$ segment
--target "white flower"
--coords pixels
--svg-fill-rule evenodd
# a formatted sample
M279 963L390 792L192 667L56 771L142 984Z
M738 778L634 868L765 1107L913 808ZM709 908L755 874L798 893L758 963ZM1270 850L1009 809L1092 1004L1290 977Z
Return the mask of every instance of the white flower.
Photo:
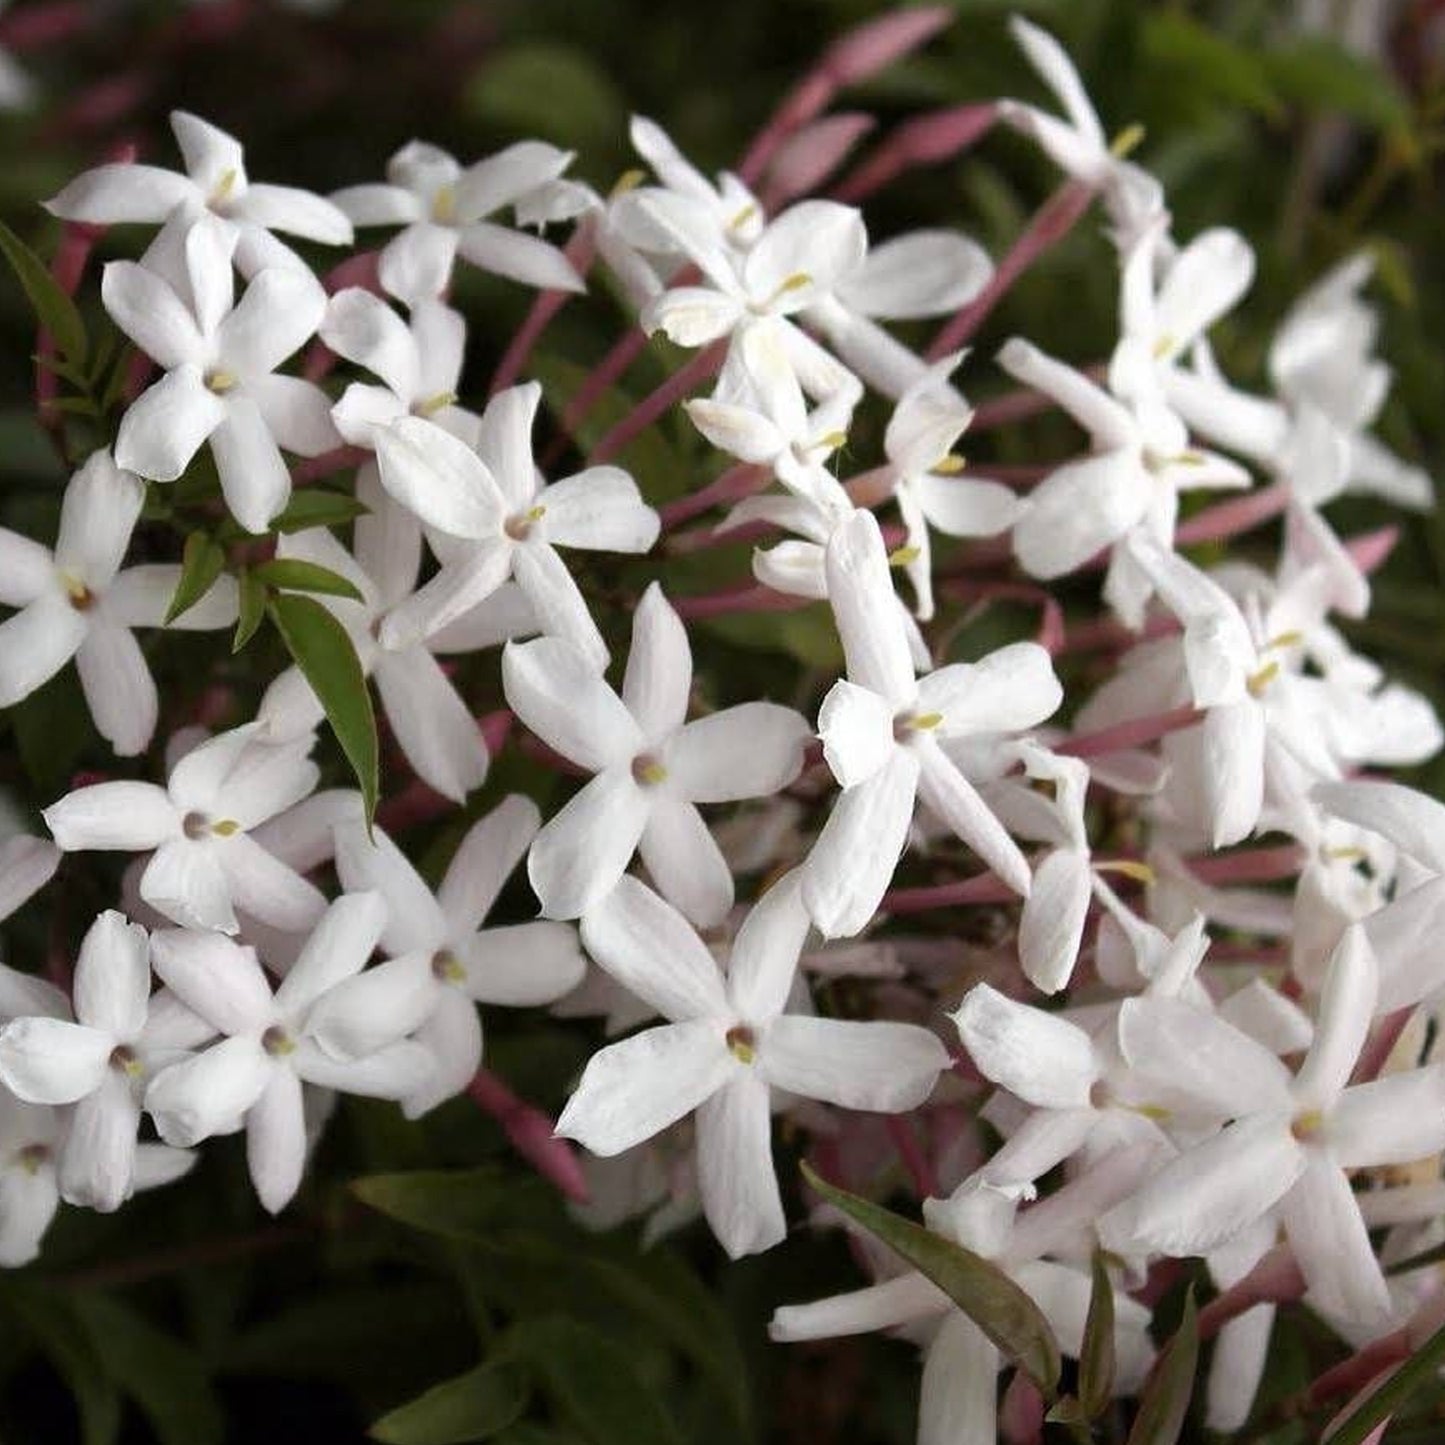
M765 1250L783 1239L786 1226L770 1146L770 1101L773 1088L848 1108L892 1112L914 1108L928 1096L948 1057L937 1037L917 1025L833 1020L783 1012L808 927L795 872L779 882L756 904L735 938L725 978L707 947L679 914L638 881L627 878L582 920L583 942L602 966L671 1021L604 1048L591 1059L558 1124L558 1132L605 1156L620 1154L696 1110L697 1163L704 1214L731 1257Z
M393 156L387 165L387 183L351 186L334 194L333 201L359 227L400 225L404 228L383 249L379 263L380 282L388 292L409 305L437 298L448 288L456 255L484 270L540 288L580 291L586 288L564 256L552 245L488 219L509 205L521 209L531 195L560 177L572 160L571 154L539 141L522 141L464 169L449 154L427 143L413 140Z
M847 679L835 684L821 704L818 727L826 759L842 790L805 866L804 896L815 923L827 937L858 933L875 911L905 846L917 795L1017 893L1027 896L1030 869L1016 845L941 745L942 741L981 732L1013 732L1034 726L1057 710L1062 694L1047 653L1035 644L1018 644L998 650L976 664L956 664L917 678L893 589L881 533L871 513L859 510L837 528L827 548L828 592L847 661Z
M156 1070L175 1061L212 1037L212 1028L168 994L150 995L149 941L145 930L112 910L101 914L85 935L74 975L74 1022L67 1009L13 1019L0 1032L0 1080L18 1098L30 1104L75 1105L60 1154L59 1179L61 1193L68 1202L113 1212L129 1197L134 1186L142 1090Z
M386 919L386 907L377 894L346 894L330 906L274 996L254 952L213 931L165 930L152 936L153 962L157 976L223 1038L204 1052L159 1071L146 1089L145 1106L165 1141L185 1148L213 1135L246 1127L249 1171L261 1203L274 1214L286 1205L299 1187L307 1148L302 1082L367 1096L399 1100L425 1084L432 1067L430 1053L419 1044L400 1039L402 1029L377 1028L378 1043L366 1056L341 1063L318 1045L308 1019L330 988L360 972L375 946Z
M533 802L516 794L503 800L465 834L435 895L391 840L375 829L370 840L360 821L336 828L337 870L346 889L375 889L387 903L388 916L380 944L390 960L332 988L310 1014L310 1031L327 1051L342 1059L361 1057L374 1048L377 1035L398 1028L429 1047L436 1065L429 1081L402 1101L408 1117L416 1117L466 1087L481 1063L483 1040L475 1003L527 1008L553 1002L581 982L585 964L573 926L551 921L482 927L506 881L534 838L542 820Z
M102 277L102 300L117 325L167 373L136 400L121 419L115 450L117 464L154 481L174 481L183 473L200 447L209 442L227 505L238 522L249 531L262 533L290 499L291 481L280 447L310 457L338 445L325 394L310 381L272 373L313 335L327 307L324 290L307 270L270 266L256 273L239 302L234 302L231 260L235 239L214 217L203 215L178 234L170 222L155 243L161 254L161 269L126 261L109 262ZM183 254L185 286L169 257Z
M21 609L0 625L0 707L12 705L39 687L75 657L84 696L98 729L120 756L143 752L152 738L159 710L156 687L132 628L161 626L182 572L179 566L155 563L120 570L146 494L136 475L118 468L107 451L96 451L69 482L62 504L59 534L54 552L19 534L0 528L0 603ZM225 575L194 605L168 625L186 630L227 627L237 617L235 579Z
M558 637L508 645L502 660L507 702L523 723L556 751L596 775L541 831L529 852L528 875L548 917L580 917L614 886L637 849L660 891L700 927L719 923L734 899L730 872L696 805L767 796L787 786L800 771L809 728L795 711L769 702L742 703L687 723L693 660L683 624L654 582L634 612L632 645L619 697L578 649Z
M599 667L605 665L608 652L573 578L555 547L642 553L651 548L659 529L658 515L643 502L632 478L620 468L600 465L547 485L539 475L532 455L531 432L542 389L534 382L507 389L491 399L481 419L475 450L432 421L406 416L373 434L381 482L388 492L432 530L432 543L443 564L438 574L404 607L394 610L383 624L382 644L394 647L436 631L489 596L511 575L526 595L541 632L570 639Z
M305 190L248 181L242 147L232 136L193 114L179 110L171 112L170 123L185 164L184 174L149 165L129 163L103 165L80 175L45 205L51 213L69 221L103 225L122 223L163 223L179 209L189 218L207 212L221 221L234 246L237 265L244 275L252 276L265 266L287 266L310 273L305 262L270 233L274 230L329 245L351 245L353 236L350 220L334 204Z
M166 918L190 927L237 932L236 908L278 928L296 932L313 924L325 906L318 889L258 845L247 831L313 793L319 772L308 756L313 739L273 745L258 740L256 723L217 736L191 750L171 769L167 787L132 781L103 782L76 789L45 810L43 817L62 851L109 850L136 852L155 850L140 879L140 896Z

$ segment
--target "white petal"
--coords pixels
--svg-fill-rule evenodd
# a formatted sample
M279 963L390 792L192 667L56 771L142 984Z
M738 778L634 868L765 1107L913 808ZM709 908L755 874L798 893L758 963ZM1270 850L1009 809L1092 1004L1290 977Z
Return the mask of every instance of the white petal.
M345 889L354 891L373 890L381 894L387 906L381 943L389 954L436 951L445 944L449 932L447 919L433 894L407 858L386 834L376 827L369 834L359 816L335 827L337 872Z
M444 990L434 1011L418 1030L414 1038L431 1056L432 1070L426 1081L405 1095L401 1101L405 1116L410 1119L418 1118L443 1101L461 1092L475 1075L481 1063L483 1048L482 1032L477 1012L470 999L455 990Z
M860 1022L785 1014L769 1023L758 1045L758 1068L770 1084L796 1094L853 1109L896 1113L919 1107L932 1092L939 1073L950 1065L947 1050L932 1032L917 1025L879 1021Z
M491 538L463 547L459 557L443 565L422 588L392 607L382 620L378 638L385 649L399 652L431 638L487 601L503 586L511 566L513 548L501 539Z
M410 225L391 240L382 251L378 264L378 274L384 291L409 305L435 300L449 288L459 235L455 229L423 220Z
M107 451L95 451L66 487L54 560L60 568L74 572L91 587L99 588L110 582L120 568L145 499L145 487L136 476L117 467Z
M148 388L128 409L121 420L115 447L116 462L141 476L165 482L177 480L200 447L224 421L228 412L221 398L206 388L197 366L185 364L172 371Z
M673 737L665 753L670 785L693 802L714 803L772 796L794 781L802 769L804 754L811 732L804 718L794 710L767 702L750 702L728 708L688 723Z
M608 664L608 651L575 580L557 552L543 540L534 539L513 550L513 575L527 598L539 629L545 634L568 640L585 655L595 670L600 671Z
M939 229L913 231L873 247L859 270L838 289L843 301L871 317L900 320L939 316L959 309L979 294L993 273L992 262L976 242L957 232Z
M572 161L572 154L541 141L529 140L515 143L465 169L456 181L456 202L459 215L471 219L487 216L508 205L514 204L527 193L560 176Z
M158 694L141 649L130 630L98 620L89 629L75 656L80 682L97 729L119 756L136 756L145 750L153 735L159 711Z
M482 925L506 881L521 860L541 825L540 812L531 800L521 795L509 795L473 826L459 844L436 896L452 933L460 936Z
M1005 485L981 478L940 476L929 472L912 479L910 485L927 520L937 530L953 537L992 537L1014 527L1027 511L1027 503Z
M1020 959L1027 978L1044 993L1055 993L1067 983L1077 958L1092 896L1092 880L1088 854L1071 849L1056 849L1033 868L1030 893L1023 907L1018 940Z
M451 536L477 540L495 536L504 521L503 499L492 473L472 449L432 422L408 415L376 433L375 444L380 480L391 496L426 523Z
M1157 323L1161 333L1159 344L1169 341L1171 352L1182 351L1236 305L1252 283L1255 267L1253 249L1240 233L1220 226L1200 233L1179 253L1170 266L1157 296Z
M167 625L164 620L182 575L181 564L148 563L129 567L119 573L105 594L101 614L106 621L127 628L168 626L173 630L209 630L227 627L236 622L238 595L235 578L225 575L219 577L203 597Z
M403 1040L388 1045L356 1060L340 1061L333 1059L311 1040L301 1040L293 1057L295 1072L307 1082L323 1088L364 1096L399 1101L430 1085L434 1075L434 1063L425 1046L411 1040Z
M227 1035L257 1033L264 1029L274 1013L272 995L254 951L213 931L169 929L152 934L152 963L158 978L188 1007L222 1033Z
M645 739L654 742L681 727L686 717L692 681L692 658L685 628L656 582L649 584L633 614L632 639L622 686L622 699Z
M770 1249L786 1237L786 1224L771 1151L771 1123L768 1085L747 1071L741 1071L702 1103L697 1115L697 1158L699 1194L709 1225L731 1259Z
M150 783L112 782L91 785L72 792L44 811L42 815L56 842L63 851L100 850L145 851L178 836L181 823L166 791Z
M415 341L401 316L376 295L356 286L338 291L330 300L324 319L319 328L320 337L332 351L378 376L404 404L417 399L419 360Z
M1137 428L1127 408L1082 374L1051 357L1024 340L1014 339L1006 343L997 356L999 364L1018 380L1052 398L1088 432L1097 450L1105 451L1128 446L1137 439Z
M89 631L88 618L62 595L49 594L30 604L0 624L0 707L8 707L28 696L57 673L80 648Z
M109 1032L42 1016L14 1020L0 1030L0 1079L11 1092L27 1103L70 1104L96 1090L104 1078L115 1043Z
M1048 652L1038 644L1025 642L1002 647L974 663L951 664L921 678L918 687L918 710L942 713L938 735L948 737L978 732L1016 732L1037 726L1056 712L1064 697Z
M1347 1083L1365 1043L1377 1005L1379 968L1365 930L1357 925L1345 930L1333 953L1319 1003L1313 1042L1296 1079L1295 1092L1302 1108L1329 1108Z
M140 1109L129 1079L120 1070L108 1070L98 1090L78 1102L71 1120L59 1166L59 1187L66 1202L104 1212L115 1211L133 1192Z
M811 924L802 900L802 872L796 868L767 890L749 912L734 937L728 968L727 993L734 1009L745 1019L758 1022L779 1015L787 1001L796 973L799 958Z
M49 1167L32 1171L11 1168L0 1174L0 1264L7 1268L22 1266L33 1261L39 1253L41 1241L53 1218L59 1203L55 1171Z
M999 1352L965 1314L956 1309L949 1312L927 1351L921 1387L918 1445L997 1445L996 1379L999 1366Z
M894 709L888 700L872 690L840 679L830 688L821 705L818 717L818 735L822 742L825 760L841 788L851 788L874 776L886 765L898 747L894 732Z
M423 646L381 653L372 671L386 716L407 759L420 778L444 796L460 804L486 777L490 757L476 720L432 655Z
M422 202L411 192L400 185L372 184L347 187L333 194L331 201L357 226L372 226L410 223L420 218Z
M380 891L350 892L332 902L311 933L306 944L275 993L275 1009L290 1018L303 1018L310 1007L332 987L360 973L376 948L387 920L387 905Z
M149 938L144 928L128 922L121 913L109 909L99 915L84 936L74 973L73 988L75 1013L79 1022L110 1035L117 1041L133 1041L145 1026L150 992L150 965Z
M249 532L265 533L272 519L284 509L290 497L291 481L285 462L257 404L246 395L234 395L225 402L225 417L211 434L210 441L225 501L234 518Z
M299 1186L304 1169L306 1152L306 1132L300 1079L291 1069L276 1068L247 1116L247 1158L250 1175L260 1201L271 1214L279 1212L291 1199Z
M37 542L16 532L0 528L0 604L9 607L25 607L53 588L55 563L51 551Z
M488 222L471 223L460 234L457 249L466 260L482 269L537 288L577 293L585 291L585 284L560 249L537 237Z
M964 1046L980 1071L991 1081L1039 1108L1064 1109L1088 1105L1092 1087L1101 1075L1101 1064L1090 1038L1082 1029L1064 1018L1012 1001L986 984L976 985L965 997L959 1009L950 1015L957 1027Z
M698 347L706 345L729 333L744 318L739 302L730 296L704 286L683 286L670 289L648 303L641 315L641 323L649 335L661 330L674 344L685 347Z
M493 474L509 512L525 512L537 498L539 477L532 449L532 438L536 415L542 399L542 389L537 382L529 382L502 390L488 402L479 422L476 450Z
M312 1007L306 1019L306 1031L329 1054L343 1062L363 1057L418 1029L440 1004L445 988L433 970L431 953L411 953L382 963L331 985Z
M1016 893L1027 898L1031 884L1028 864L1007 831L957 766L931 738L924 737L913 747L922 767L918 781L918 797Z
M352 225L345 213L333 203L308 191L292 187L255 182L229 207L229 215L267 230L277 230L328 245L350 245L353 240Z
M1148 477L1128 452L1109 451L1058 467L1030 494L1029 504L1013 528L1015 554L1024 570L1037 579L1049 580L1076 570L1102 549L1117 541L1143 518L1151 496Z
M195 1057L162 1070L146 1088L145 1109L150 1113L163 1140L176 1147L188 1148L215 1134L233 1132L278 1071L254 1037L236 1037L223 1040Z
M52 844L39 838L17 833L0 844L0 922L10 916L51 879L60 863L61 851Z
M1334 1159L1344 1168L1371 1167L1407 1163L1430 1156L1445 1146L1445 1065L1435 1064L1344 1089L1329 1114L1324 1135Z
M303 378L280 375L254 377L247 382L247 394L256 404L268 429L278 445L287 451L306 457L315 457L341 445L343 439L331 416L332 400L319 386Z
M651 799L626 768L612 768L598 774L539 831L528 857L528 876L546 917L557 919L577 918L596 907L618 883L641 838L651 810Z
M259 272L247 287L239 301L219 327L216 338L218 354L224 367L244 380L272 373L315 334L326 312L327 300L324 290L307 269L287 267L269 267Z
M768 1328L769 1338L778 1343L834 1338L894 1328L932 1314L941 1314L951 1306L947 1296L919 1273L913 1271L871 1286L802 1305L782 1306L775 1311Z
M216 853L229 887L234 906L258 920L288 932L301 931L315 923L325 909L325 899L318 889L288 865L275 858L246 833L239 833L222 842Z
M817 295L830 290L835 282L858 272L867 252L867 236L861 215L853 208L820 199L798 202L772 221L747 255L743 269L745 285L752 300L773 310L799 310ZM806 284L799 284L798 277L807 277Z
M163 843L145 866L140 878L139 891L142 899L167 919L189 928L235 934L239 929L232 902L231 887L216 850L208 843L178 838Z
M103 270L101 292L105 307L120 328L147 355L166 371L201 360L204 345L194 316L169 284L153 271L132 261L109 262Z
M730 868L697 809L689 802L661 790L651 802L638 845L640 856L659 892L698 928L714 928L723 922L735 898Z
M1423 792L1392 782L1372 780L1323 783L1314 789L1312 795L1329 814L1381 835L1432 872L1445 874L1445 805Z
M546 637L523 643L510 643L504 651L502 673L507 702L521 722L557 752L593 772L629 762L640 749L643 741L632 715L590 662L572 643L560 638Z
M547 509L540 526L547 540L553 545L638 554L648 551L656 540L661 525L657 513L645 504L631 475L616 466L596 466L547 486L538 499Z
M178 207L197 197L198 188L188 177L157 167L132 163L114 163L97 167L79 175L45 205L52 214L68 220L92 224L161 223Z
M465 942L459 950L467 975L465 990L475 1001L515 1007L530 1007L554 1002L581 983L587 966L574 927L550 921L534 922L484 929Z
M858 510L840 523L828 545L826 555L828 594L845 652L849 680L880 694L897 708L909 704L915 695L914 672L901 614L897 606L885 548L876 519L868 511Z

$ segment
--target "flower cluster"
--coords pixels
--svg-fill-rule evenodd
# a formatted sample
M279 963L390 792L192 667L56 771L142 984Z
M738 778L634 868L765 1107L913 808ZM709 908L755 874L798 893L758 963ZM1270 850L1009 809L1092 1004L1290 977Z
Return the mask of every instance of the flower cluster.
M1009 99L980 106L974 135L1009 126L1060 166L1071 220L1099 201L1116 265L1118 339L1101 364L1076 364L1021 336L985 357L965 345L1033 253L993 259L967 235L929 230L876 241L856 206L809 196L844 158L828 119L799 120L741 171L709 179L643 118L631 130L644 171L605 197L569 175L571 154L528 140L470 165L414 140L371 182L322 196L249 180L238 142L191 114L172 118L185 170L122 162L86 172L48 204L68 224L153 227L142 257L105 265L99 295L137 357L115 433L72 476L54 545L0 531L0 705L16 704L75 659L88 709L122 767L44 802L51 845L22 838L0 853L0 913L44 886L63 852L130 855L119 898L88 927L72 973L0 975L0 1261L32 1258L59 1199L103 1210L184 1172L205 1139L242 1130L260 1203L285 1207L338 1091L395 1100L413 1118L467 1089L483 1060L478 1004L606 1015L612 1033L578 1077L556 1132L586 1147L597 1222L655 1211L667 1228L699 1211L732 1257L779 1245L790 1225L773 1151L773 1115L786 1114L823 1175L876 1193L897 1148L924 1202L926 1229L987 1259L1037 1303L1067 1356L1081 1355L1096 1250L1108 1251L1120 1395L1137 1392L1153 1358L1146 1279L1157 1262L1198 1257L1225 1291L1286 1243L1310 1307L1357 1348L1441 1303L1430 1272L1383 1273L1439 1229L1445 1062L1435 1062L1445 900L1445 808L1364 770L1423 762L1443 741L1433 708L1352 650L1337 621L1366 614L1379 539L1339 537L1328 510L1347 491L1426 508L1431 483L1371 432L1388 390L1362 257L1349 257L1302 296L1273 339L1266 396L1240 389L1215 356L1209 333L1249 293L1254 256L1234 231L1176 236L1163 187L1110 141L1054 39L1019 19L1013 33L1064 114ZM779 1341L900 1328L924 1345L922 1442L994 1441L998 1344L928 1275L867 1254L879 1277L857 1293L778 1311ZM256 628L269 609L295 660L209 732L183 716L153 765L161 702L136 630ZM540 329L604 268L637 325L558 412L562 444L541 450L543 386L521 377ZM842 665L799 673L780 699L712 675L702 621L814 609L830 618ZM1038 467L967 465L959 447L988 429L962 390L997 367L1021 388L994 405L1018 421L1052 408L1078 425L1074 453ZM451 303L464 265L542 292L486 401L468 393L468 319ZM722 464L659 509L613 458L675 405ZM1243 1423L1265 1362L1272 1303L1225 1321L1208 1394L1214 1429ZM578 427L647 333L696 354L589 450ZM352 759L372 682L391 742L379 811L363 786L319 790L328 719ZM1038 635L959 656L960 603L1037 605ZM388 833L456 811L458 842L435 892ZM499 747L549 780L545 804L484 791ZM750 576L702 593L689 560L756 539ZM489 927L486 919L522 863L541 918ZM166 561L135 538L157 516L205 533ZM336 657L297 644L284 603L304 595ZM899 48L888 21L847 50L856 73ZM1280 518L1277 552L1200 550ZM353 246L355 230L385 235L320 278L310 248ZM923 860L934 887L893 886Z

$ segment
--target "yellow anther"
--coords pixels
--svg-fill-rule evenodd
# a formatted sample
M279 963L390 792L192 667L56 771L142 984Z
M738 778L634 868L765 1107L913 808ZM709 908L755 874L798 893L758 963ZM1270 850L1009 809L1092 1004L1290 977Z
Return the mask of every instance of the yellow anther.
M741 229L758 214L758 206L756 202L749 202L738 211L727 223L727 229L734 231Z
M1172 1117L1172 1111L1165 1107L1156 1105L1145 1104L1133 1107L1133 1112L1156 1123L1167 1123Z
M78 611L88 610L94 603L94 596L84 582L73 574L62 571L60 576L63 587L73 608Z
M924 731L930 731L938 727L944 721L944 715L940 712L936 711L917 715L912 720L912 724L915 730Z
M771 306L787 294L803 289L812 284L812 278L807 272L796 272L784 279L771 295L762 305L763 310Z
M433 196L432 205L432 219L439 224L448 225L454 222L456 214L456 194L454 186L446 185L439 188Z
M238 379L234 373L221 369L217 369L205 374L205 384L212 393L218 395L224 395L230 391L236 386Z
M1142 124L1136 123L1124 128L1114 139L1109 148L1111 155L1118 159L1123 159L1133 152L1145 138L1146 130Z
M667 770L663 765L655 760L647 760L634 766L634 775L637 781L649 785L656 785L664 781L667 776Z
M1114 873L1147 885L1153 885L1156 880L1156 874L1150 865L1141 861L1128 859L1116 859L1118 860L1096 861L1093 866L1097 872Z
M1317 1109L1307 1110L1296 1116L1291 1125L1291 1133L1296 1140L1303 1142L1318 1133L1324 1122L1323 1112Z
M1279 663L1275 661L1268 664L1257 671L1248 678L1246 683L1247 689L1253 697L1260 697L1268 686L1279 673L1281 669Z
M1368 853L1363 847L1356 845L1327 846L1320 850L1321 856L1325 861L1344 861L1355 862L1368 860Z
M453 391L447 391L438 393L416 404L413 409L415 415L422 417L429 417L455 404L458 399L457 393Z
M847 440L847 432L840 430L835 430L824 435L816 440L810 449L831 452L843 446Z
M235 186L238 176L237 169L229 168L221 176L212 191L209 198L209 204L213 206L223 204L229 197Z
M752 1030L744 1025L738 1025L728 1030L725 1036L725 1042L730 1052L743 1064L753 1064L756 1054L756 1041Z
M646 180L646 172L638 168L633 168L622 173L612 188L609 199L615 199L635 189Z
M456 984L464 982L466 978L465 969L453 953L448 950L441 950L434 954L431 965L433 976L441 981Z
M1178 344L1176 339L1172 333L1164 332L1157 338L1152 349L1153 357L1157 360L1163 359L1173 354Z
M529 536L533 526L545 516L546 506L538 504L524 513L509 517L504 524L504 532L514 541L523 541Z
M213 824L211 830L216 835L223 838L228 838L241 831L240 823L231 819L223 819Z
M905 545L893 551L888 558L891 567L906 567L916 561L921 556L921 549L913 545Z
M947 476L956 475L965 469L966 461L964 457L955 453L947 453L937 461L931 469L934 473Z
M1267 649L1283 649L1299 645L1303 640L1303 634L1297 630L1290 630L1277 635L1267 643Z
M1177 464L1193 466L1203 465L1207 460L1206 455L1197 449L1188 449L1178 454L1176 459Z

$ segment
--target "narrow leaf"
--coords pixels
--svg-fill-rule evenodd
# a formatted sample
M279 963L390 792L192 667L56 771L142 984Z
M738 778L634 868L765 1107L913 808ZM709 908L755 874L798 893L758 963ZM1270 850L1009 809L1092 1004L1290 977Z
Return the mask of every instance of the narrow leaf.
M188 536L184 545L181 576L164 618L167 625L203 598L224 570L226 560L224 551L206 533L197 531Z
M516 1197L516 1180L495 1165L463 1170L422 1170L370 1176L353 1181L351 1191L370 1207L402 1223L453 1239L487 1240L498 1221L511 1213Z
M512 1424L522 1413L528 1398L527 1384L521 1374L503 1362L488 1362L431 1388L422 1395L380 1418L370 1429L371 1436L385 1445L456 1445L491 1438Z
M375 813L379 785L379 751L375 719L366 679L351 640L345 629L322 604L309 597L282 594L272 599L269 611L292 657L321 702L330 725L359 782L368 826Z
M1112 1395L1116 1364L1114 1339L1115 1327L1114 1290L1101 1251L1095 1250L1092 1260L1092 1287L1080 1360L1079 1393L1080 1402L1088 1419L1097 1419L1108 1406Z
M55 280L45 263L7 226L0 222L0 247L20 282L41 324L54 338L60 350L68 361L76 365L84 365L88 345L85 325L76 305Z
M1192 1286L1186 1297L1183 1315L1177 1331L1156 1363L1152 1377L1141 1398L1139 1409L1128 1437L1127 1445L1175 1445L1183 1428L1193 1388L1199 1349L1196 1309Z
M251 569L242 567L238 577L238 619L232 646L233 655L243 649L259 627L264 618L269 593L265 584Z
M369 513L369 509L358 500L345 494L320 488L311 488L294 493L286 509L270 522L271 530L286 534L299 532L318 527L331 527L343 525Z
M805 1161L801 1168L810 1186L943 1290L1013 1364L1026 1371L1048 1401L1054 1398L1061 1369L1060 1349L1048 1322L1030 1296L996 1266L978 1254L892 1212L823 1181Z
M1360 1445L1388 1418L1399 1412L1413 1394L1433 1381L1445 1360L1445 1326L1429 1337L1417 1352L1337 1426L1322 1437L1324 1445Z
M314 593L341 597L360 602L364 601L362 594L351 581L328 568L301 559L275 559L257 565L252 571L267 586L281 590Z

